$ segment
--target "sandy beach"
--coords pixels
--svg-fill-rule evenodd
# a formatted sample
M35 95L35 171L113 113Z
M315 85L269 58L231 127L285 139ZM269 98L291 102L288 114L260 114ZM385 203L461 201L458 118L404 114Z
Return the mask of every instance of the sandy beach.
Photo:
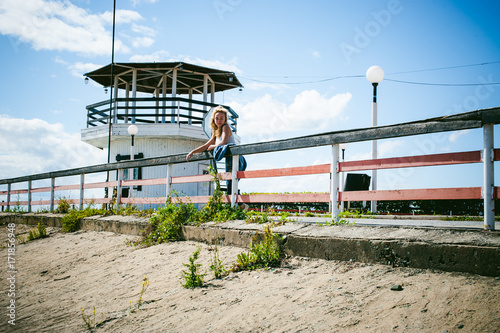
M82 309L92 317L92 308L96 309L96 332L500 332L500 279L492 277L409 268L393 268L389 266L292 257L285 260L281 268L233 273L218 281L208 271L210 256L208 245L189 241L170 243L139 249L127 245L126 241L135 237L106 232L82 231L65 234L54 228L49 228L50 237L16 245L15 304L15 326L8 323L9 287L6 270L7 248L2 248L2 288L0 332L84 332L88 330L81 315ZM181 271L197 247L201 248L199 263L207 273L203 288L186 289L181 286ZM227 269L236 261L237 254L247 250L238 247L221 246L218 251ZM142 296L142 306L137 307L144 276L149 280L149 287ZM17 225L16 234L27 232L27 226ZM5 224L0 239L6 245L7 232ZM401 290L390 290L399 284Z

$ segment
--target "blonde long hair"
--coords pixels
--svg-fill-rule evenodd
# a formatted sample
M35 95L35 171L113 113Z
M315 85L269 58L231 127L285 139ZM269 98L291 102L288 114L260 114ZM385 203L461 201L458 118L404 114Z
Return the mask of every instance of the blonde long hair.
M228 120L228 110L222 106L220 105L213 110L211 117L210 124L212 131L212 133L216 135L217 138L221 137L222 133L222 128L227 124ZM225 121L223 125L221 127L217 127L215 123L215 115L218 113L224 113L225 117Z

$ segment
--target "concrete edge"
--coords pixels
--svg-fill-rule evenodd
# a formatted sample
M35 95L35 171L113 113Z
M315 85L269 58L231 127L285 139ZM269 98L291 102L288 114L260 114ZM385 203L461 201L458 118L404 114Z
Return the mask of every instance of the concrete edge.
M457 244L440 244L399 240L358 239L333 237L301 236L293 233L303 227L288 231L284 227L280 232L279 227L274 229L276 233L281 235L282 239L281 243L284 253L291 256L297 256L331 260L350 261L368 263L376 263L401 267L407 267L438 270L476 274L487 276L500 276L500 247ZM210 223L198 227L192 226L183 226L181 230L181 239L186 240L210 243L216 240L220 244L248 248L254 236L260 234L263 226L233 227ZM141 236L148 223L147 221L139 221L129 218L95 216L83 219L80 229L91 231L104 231L137 236ZM0 214L0 222L21 224L36 225L40 222L53 227L62 227L63 214Z

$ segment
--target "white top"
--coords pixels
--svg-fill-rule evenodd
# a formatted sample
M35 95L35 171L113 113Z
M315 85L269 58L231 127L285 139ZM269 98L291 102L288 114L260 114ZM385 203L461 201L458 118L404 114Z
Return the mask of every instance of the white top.
M231 132L231 134L228 139L227 144L236 144L234 133ZM221 141L221 137L216 137L215 145L219 145L219 144Z

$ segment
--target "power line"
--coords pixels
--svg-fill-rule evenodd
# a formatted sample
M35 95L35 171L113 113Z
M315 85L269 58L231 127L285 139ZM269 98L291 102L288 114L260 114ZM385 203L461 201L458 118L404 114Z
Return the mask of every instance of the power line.
M312 81L291 82L284 82L268 81L253 79L249 77L241 77L244 79L260 83L275 84L293 85L300 84L305 84L318 83L330 81L339 79L348 78L354 78L363 77L366 75L351 75L347 76L341 76L326 78L318 80ZM285 78L289 78L286 76L282 77Z
M315 80L292 82L284 82L260 80L249 77L242 77L240 78L255 82L269 84L293 85L306 84L310 84L326 82L340 79L365 77L364 73L363 75L351 75L328 77ZM400 80L390 79L385 78L385 80L399 83L420 85L441 86L475 86L496 85L500 84L500 82L482 83L438 83L416 82ZM452 66L417 70L388 73L388 75L394 75L411 73L444 70L462 68L498 64L500 61L494 61L492 62L486 62L473 64ZM290 78L298 78L301 76L259 76L262 77L271 77L287 79Z
M486 62L474 64L464 65L450 66L446 67L442 67L426 69L407 71L389 73L390 75L403 74L420 72L431 71L443 70L461 68L471 67L487 65L500 63L500 61L495 61L491 62Z
M399 83L410 84L418 85L439 86L478 86L495 85L499 85L500 83L500 82L477 83L436 83L416 82L399 80L391 79L383 79L386 81L390 81Z

